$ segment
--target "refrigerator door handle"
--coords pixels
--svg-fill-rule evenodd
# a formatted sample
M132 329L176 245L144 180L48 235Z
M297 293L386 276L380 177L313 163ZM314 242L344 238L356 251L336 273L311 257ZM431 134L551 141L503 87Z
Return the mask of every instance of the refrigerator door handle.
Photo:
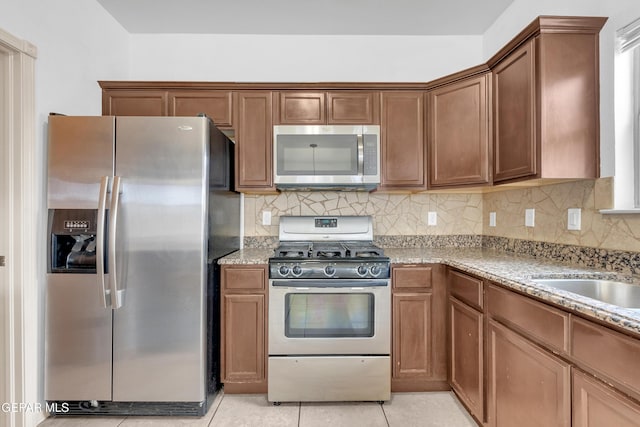
M111 301L110 290L106 289L105 284L104 251L104 236L106 206L107 198L107 194L109 191L109 176L103 176L100 181L100 185L98 201L97 224L96 233L96 273L98 285L103 308L109 308L111 305Z
M111 298L111 308L116 309L122 307L124 290L119 290L117 280L116 251L116 244L117 226L119 202L120 195L122 191L122 184L121 177L117 176L114 176L113 181L111 203L109 215L109 239L108 243L109 257L108 261L109 267L109 279Z

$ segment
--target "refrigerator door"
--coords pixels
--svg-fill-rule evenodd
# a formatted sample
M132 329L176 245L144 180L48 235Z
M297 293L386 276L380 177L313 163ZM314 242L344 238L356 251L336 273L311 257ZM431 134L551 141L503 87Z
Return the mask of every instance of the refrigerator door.
M89 117L52 115L49 118L48 179L48 209L64 208L73 209L98 209L98 195L101 178L105 176L112 176L114 168L114 144L115 116L93 116Z
M45 400L111 400L111 387L112 309L102 307L97 294L95 275L79 274L47 274L46 310L45 377Z
M117 289L122 293L122 307L114 309L113 401L205 401L205 309L207 208L208 119L192 117L118 117L116 124L116 177L120 177L121 192L117 209L116 254Z

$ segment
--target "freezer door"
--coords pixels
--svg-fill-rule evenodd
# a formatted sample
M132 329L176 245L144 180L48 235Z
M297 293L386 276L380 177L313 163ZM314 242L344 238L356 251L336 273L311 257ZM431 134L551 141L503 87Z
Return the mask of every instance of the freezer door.
M98 205L98 196L100 181L103 176L112 176L114 164L114 142L115 120L114 116L97 116L87 117L50 115L48 126L49 141L48 150L48 209L64 208L73 209L96 209Z
M117 209L116 256L117 288L124 291L122 307L114 310L113 401L205 401L205 312L207 171L208 123L206 118L168 117L147 118L139 117L117 117L116 175L120 177L122 191Z
M45 400L111 400L111 390L112 310L102 306L97 295L95 274L47 274L46 308L45 373Z

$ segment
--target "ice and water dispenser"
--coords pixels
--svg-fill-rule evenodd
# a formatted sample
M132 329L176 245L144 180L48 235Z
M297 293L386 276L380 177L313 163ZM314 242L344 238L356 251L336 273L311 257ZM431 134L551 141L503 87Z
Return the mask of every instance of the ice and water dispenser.
M97 209L56 209L49 211L50 263L50 273L96 273L96 251Z

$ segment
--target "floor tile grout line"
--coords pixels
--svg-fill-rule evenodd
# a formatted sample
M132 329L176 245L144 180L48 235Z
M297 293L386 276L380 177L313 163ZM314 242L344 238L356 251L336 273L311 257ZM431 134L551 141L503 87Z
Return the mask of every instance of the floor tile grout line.
M381 403L380 406L381 409L387 425L387 427L390 427L390 424L388 419L387 416L386 412L384 408L384 403Z
M221 397L216 407L214 408L213 413L211 418L207 424L207 427L210 427L221 405L223 400L226 396L223 389L220 389L219 393L221 394ZM215 398L214 396L214 402L217 397L217 394Z
M302 402L299 402L298 421L297 426L300 427L301 419L301 414Z

